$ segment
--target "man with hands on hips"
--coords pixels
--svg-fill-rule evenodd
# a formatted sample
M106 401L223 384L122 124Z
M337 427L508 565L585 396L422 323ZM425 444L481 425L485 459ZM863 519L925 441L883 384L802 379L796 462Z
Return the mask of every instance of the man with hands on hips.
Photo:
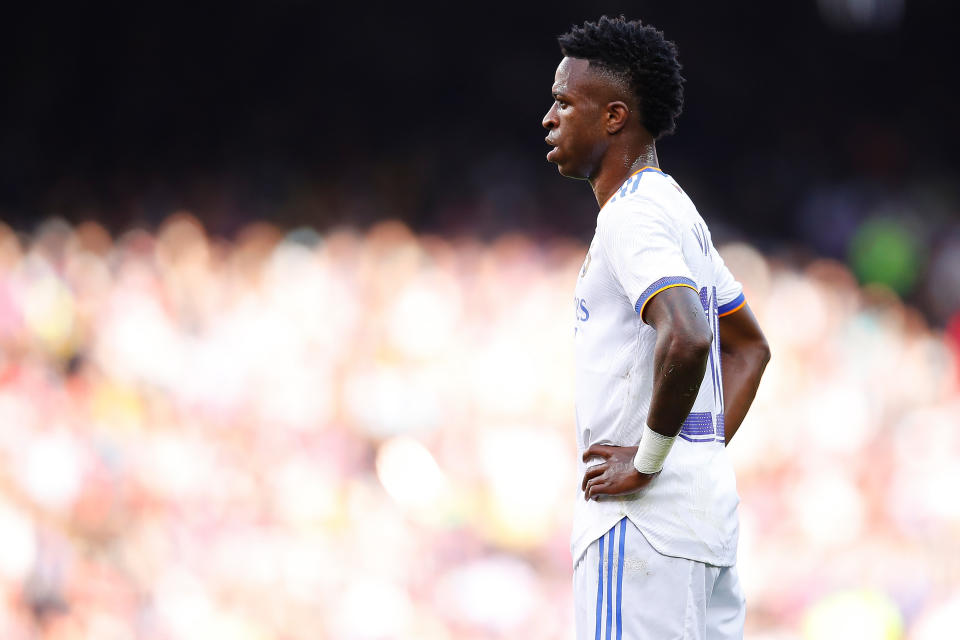
M633 20L604 18L575 27L558 39L563 53L552 88L553 102L543 121L551 151L546 156L564 176L589 181L600 207L595 233L578 277L575 294L576 415L582 499L576 502L572 540L577 640L637 640L742 638L745 605L736 570L738 527L736 481L724 448L736 432L753 399L769 355L767 344L737 282L714 247L709 228L679 184L661 169L654 141L672 132L683 102L683 83L675 45L654 28Z

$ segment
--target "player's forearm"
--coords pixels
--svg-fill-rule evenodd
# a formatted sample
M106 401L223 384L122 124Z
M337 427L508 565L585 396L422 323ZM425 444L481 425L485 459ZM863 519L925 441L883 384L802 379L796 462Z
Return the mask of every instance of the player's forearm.
M770 351L766 342L759 342L746 346L742 346L734 351L722 351L721 366L723 379L725 444L729 444L746 415L754 399L763 373L770 358Z
M652 430L669 437L677 436L696 399L705 373L711 341L709 331L704 335L700 333L679 333L664 331L658 335L654 353L654 378L653 391L647 423Z

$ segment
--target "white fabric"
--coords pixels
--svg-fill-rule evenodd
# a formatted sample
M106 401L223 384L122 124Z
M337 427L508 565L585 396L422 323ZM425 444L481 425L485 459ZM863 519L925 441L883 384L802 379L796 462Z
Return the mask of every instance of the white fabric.
M745 602L735 567L720 567L658 553L630 521L624 518L599 539L591 544L574 568L575 620L576 640L739 640L743 638Z
M688 197L672 178L655 169L646 169L630 177L599 213L595 235L577 281L575 307L576 413L579 479L587 467L579 457L591 444L637 445L647 418L652 392L655 330L643 322L638 311L665 286L689 286L699 293L715 338L709 360L695 405L665 462L662 472L645 490L626 497L584 501L578 480L571 548L574 561L599 537L626 514L660 553L725 567L735 564L738 529L735 478L724 448L722 421L723 409L717 317L718 306L734 303L743 292L714 249L707 226Z
M640 472L648 475L659 472L676 438L665 436L654 431L646 424L634 459L634 467Z

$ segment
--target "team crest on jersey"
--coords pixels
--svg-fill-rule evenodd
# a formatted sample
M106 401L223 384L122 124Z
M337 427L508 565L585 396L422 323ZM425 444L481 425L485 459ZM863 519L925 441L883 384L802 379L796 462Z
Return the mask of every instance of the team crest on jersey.
M580 279L584 277L591 262L591 254L589 250L588 251L585 260L579 275Z

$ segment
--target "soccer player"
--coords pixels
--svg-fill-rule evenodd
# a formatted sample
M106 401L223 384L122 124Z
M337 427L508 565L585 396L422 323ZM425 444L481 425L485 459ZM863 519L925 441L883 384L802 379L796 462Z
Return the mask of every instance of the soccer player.
M543 120L551 150L546 156L564 176L589 181L600 207L595 234L578 277L575 295L576 419L582 481L571 540L578 640L741 639L746 606L735 567L738 532L736 481L725 450L751 404L769 356L769 348L737 282L712 244L709 228L678 183L660 169L654 141L671 132L682 108L683 84L675 45L650 25L605 16L558 37L563 57L556 71L552 92L554 101Z

